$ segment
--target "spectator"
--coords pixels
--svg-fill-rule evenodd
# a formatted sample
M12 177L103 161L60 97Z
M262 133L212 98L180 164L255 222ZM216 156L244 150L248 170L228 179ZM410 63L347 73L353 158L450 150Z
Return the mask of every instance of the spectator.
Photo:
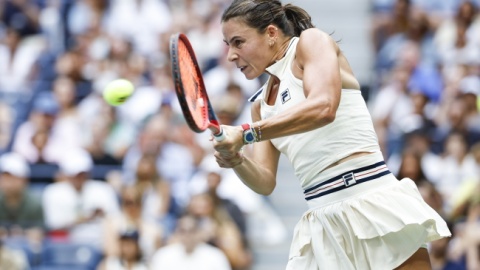
M420 168L423 172L424 176L418 178L424 178L430 181L437 182L443 172L437 169L441 166L441 157L433 151L432 141L435 141L435 130L430 130L426 128L420 128L422 129L417 129L405 135L405 143L402 153L397 154L392 155L389 159L388 162L389 167L393 173L397 175L401 169L401 167L408 170L411 170L409 165L405 166L404 159L414 156L419 159L420 164ZM403 152L406 152L407 156L404 155Z
M105 14L109 7L109 1L103 0L83 0L79 1L75 1L72 6L68 11L67 20L66 24L68 29L71 34L76 35L80 35L86 33L97 25L104 27L106 22Z
M247 269L251 264L251 254L246 246L240 230L235 223L226 208L219 205L215 205L214 201L214 197L207 193L193 195L187 210L191 214L200 220L200 227L203 239L208 243L222 250L226 256L233 270Z
M411 74L410 83L415 85L415 87L420 89L433 101L438 101L442 86L439 73L437 69L438 56L433 45L432 29L429 23L428 18L424 11L417 9L411 9L407 15L407 29L394 35L385 40L385 44L380 49L376 56L376 68L380 78L382 80L391 68L395 66L400 61L407 62L402 64L408 68ZM401 2L410 2L408 1L398 1Z
M38 1L26 1L22 0L20 1L3 1L0 4L0 20L5 22L7 26L17 29L21 35L33 35L39 33L39 29L38 16L40 6Z
M136 141L128 150L123 162L124 180L126 185L133 185L135 181L135 174L138 162L143 155L147 154L155 156L157 169L161 173L163 178L170 184L171 192L175 204L176 202L181 207L187 206L189 199L189 194L186 192L188 183L194 171L193 159L190 153L186 147L172 141L169 137L170 124L163 115L157 114L150 118L140 132Z
M88 45L88 40L83 44L79 42L78 48L76 47L72 48L61 54L56 58L55 65L55 70L57 77L66 77L70 79L74 83L75 87L75 95L77 99L81 99L88 95L92 91L91 82L88 77L88 73L84 71L87 69L86 63L87 64L86 60L84 56L87 55Z
M123 231L117 235L118 240L118 244L119 254L116 256L107 256L100 264L96 270L147 270L148 268L143 258L142 253L139 242L139 233L134 230L129 230L127 231Z
M225 92L219 96L219 98L213 105L215 111L219 119L220 123L230 125L234 125L239 122L237 120L243 111L244 107L244 103L245 97L234 92ZM230 87L237 87L239 86L228 86ZM245 119L239 119L241 121ZM249 107L247 111L249 111Z
M13 150L21 155L31 163L46 162L56 163L61 159L61 155L65 148L62 144L63 140L62 136L54 129L56 116L58 112L58 104L51 93L45 92L40 94L39 94L33 102L33 106L28 120L22 123L19 127L15 135L13 142ZM44 132L48 134L48 138L46 144L39 149L34 143L33 138L37 132Z
M31 142L37 154L38 153L39 154L37 158L32 164L42 164L49 163L43 153L45 153L49 140L49 132L43 129L39 129L37 130L36 130L32 137L32 141Z
M10 237L15 237L24 238L31 241L34 245L39 245L43 239L44 224L43 209L40 200L28 191L28 180L30 176L30 170L28 164L24 158L17 154L11 152L0 155L0 226L8 231Z
M443 65L456 65L460 59L467 57L473 47L479 40L477 32L480 26L480 18L478 15L478 9L472 1L461 1L454 17L445 19L440 25L435 34L435 46L443 57L442 58Z
M53 92L54 98L59 107L58 113L57 113L54 126L55 130L61 137L61 143L63 148L74 148L81 147L82 141L84 140L82 130L85 129L78 112L76 102L76 90L74 81L66 76L61 76L56 78L53 84Z
M110 14L107 21L108 26L106 28L110 35L122 37L133 41L134 49L141 54L147 55L152 53L157 49L156 42L160 35L170 29L172 22L171 13L167 6L163 1L147 0L136 1L134 0L113 0L111 4Z
M441 151L447 151L444 148L446 141L450 134L455 133L461 133L465 140L468 148L480 140L480 129L474 125L479 118L471 114L471 105L468 105L469 94L459 93L448 102L446 101L439 110L442 110L441 114L445 114L442 116L439 115L437 135L439 141L442 145Z
M477 100L479 96L480 92L480 77L475 74L466 76L459 81L459 88L463 102L465 106L465 119L466 125L469 130L476 131L476 133L480 134L480 118L479 109L477 104ZM476 141L480 140L480 135Z
M237 193L244 198L248 198L249 195L244 193L240 188L242 186L237 186L232 181L228 181L225 176L229 171L218 167L217 167L212 158L205 158L202 163L198 172L193 176L189 187L192 194L208 193L212 198L214 203L217 208L226 210L244 237L246 236L247 224L246 215L237 204L229 195L229 193Z
M450 218L454 221L461 221L467 218L468 213L471 209L472 203L479 200L480 190L479 179L480 181L480 142L478 142L470 148L470 155L474 158L475 162L475 173L473 173L463 181L461 185L455 193L452 199L452 210Z
M409 96L408 82L410 77L408 67L401 64L398 64L391 72L391 78L388 83L379 89L376 98L372 102L370 106L372 113L372 117L381 147L387 158L392 154L399 153L402 146L402 139L403 135L406 131L402 125L403 121L402 120L407 118L413 112L413 103Z
M42 46L42 42L32 42L33 40L27 43L27 38L23 36L16 28L7 28L5 39L5 44L0 44L0 91L19 93L31 93L31 86L34 73L35 60L39 57Z
M174 134L172 137L172 141L187 148L191 155L193 160L193 166L196 167L200 166L203 159L208 153L207 151L205 142L208 142L208 137L210 134L206 132L201 134L197 134L193 132L185 121L176 121L172 126L172 133ZM216 111L218 117L220 122L223 123L221 119L220 112Z
M447 219L450 217L445 213L444 206L444 200L441 194L440 193L432 183L427 181L423 181L417 184L420 193L427 204L431 207L444 218Z
M413 180L417 185L421 182L428 181L423 171L421 164L421 156L413 149L408 148L403 150L401 163L397 177L398 179L409 178Z
M86 125L87 133L85 140L84 147L92 156L94 164L113 165L120 165L124 155L131 140L132 134L132 130L127 128L121 123L118 122L115 109L103 102L100 109L101 109L100 113Z
M179 218L175 234L170 244L158 250L153 257L150 265L150 269L176 270L189 270L193 269L200 270L230 270L231 268L225 254L219 249L205 243L201 236L200 222L190 215L186 215Z
M105 233L102 229L102 222L105 216L116 215L119 213L118 203L115 192L111 186L101 181L93 180L89 179L89 174L92 169L92 160L89 154L83 149L77 149L66 154L59 164L60 172L63 178L58 180L58 182L50 184L45 188L43 196L43 203L47 228L50 230L49 235L55 239L57 238L70 241L73 243L88 243L94 245L99 248L103 245L101 236Z
M450 211L453 204L454 194L459 191L459 189L465 181L477 175L477 171L475 159L473 157L468 151L469 149L464 136L460 133L450 133L445 143L445 156L444 156L441 164L442 172L442 177L435 184L445 200L447 213Z
M281 243L287 236L286 228L278 215L274 210L271 204L265 198L249 189L235 174L232 170L226 170L218 167L213 156L206 156L199 167L199 169L192 178L189 184L189 192L194 195L205 193L213 193L213 189L221 200L229 201L233 204L236 205L244 216L247 227L244 232L248 233L246 247L248 248L251 242L257 245L275 246ZM236 211L227 207L228 211L232 210L232 217L238 227L243 232L241 218ZM216 187L215 182L219 180L217 176L221 176L221 180Z
M218 7L209 13L201 18L196 26L189 29L187 35L192 44L196 54L198 62L202 71L207 72L211 68L216 66L223 50L223 47L221 33L218 22L221 16L218 5L212 5Z
M63 7L67 6L67 2L53 1L43 1L42 9L39 12L38 18L41 31L47 44L47 49L39 60L43 63L38 67L48 69L40 71L40 75L39 78L46 79L52 75L53 65L48 65L47 62L53 60L54 55L65 50L65 38L66 33L64 32L65 26L63 21L61 12ZM46 63L47 65L41 65Z
M135 187L139 192L143 203L142 212L142 217L146 220L154 222L160 222L165 219L167 219L170 214L172 197L170 190L170 184L163 179L157 169L155 156L147 154L144 154L139 161L137 165ZM166 228L168 232L170 228Z
M409 22L408 17L411 11L412 7L410 0L395 0L393 6L394 7L387 7L387 10L391 8L391 12L377 12L374 17L373 24L372 35L372 39L375 51L379 51L383 46L387 39L396 34L406 32Z
M121 242L117 235L124 231L137 231L139 249L143 255L142 259L149 260L153 254L162 244L162 240L163 236L160 227L155 223L149 220L142 219L142 197L139 189L133 185L129 187L124 187L121 192L121 212L117 215L107 217L104 223L104 252L107 257L116 257L121 256Z
M228 199L223 198L219 196L218 189L220 185L222 180L222 174L213 171L208 173L206 177L207 183L208 189L207 187L207 192L211 197L216 208L221 211L225 210L231 218L235 223L244 238L246 237L247 233L246 223L246 219L244 214L236 204L232 201Z

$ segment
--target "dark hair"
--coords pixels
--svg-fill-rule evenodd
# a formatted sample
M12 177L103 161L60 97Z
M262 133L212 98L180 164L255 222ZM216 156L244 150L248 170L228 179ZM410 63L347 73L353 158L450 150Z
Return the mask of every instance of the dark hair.
M303 9L297 6L290 4L282 5L280 1L276 0L234 0L230 6L225 10L220 21L225 22L233 18L241 18L248 26L256 29L261 33L263 33L268 25L273 24L280 28L286 36L300 36L301 32L307 29L315 27L312 23L310 15Z
M126 229L128 230L122 231L118 234L119 240L133 240L136 246L137 252L135 258L137 262L141 261L143 257L142 249L140 247L139 241L140 235L138 230L130 230Z

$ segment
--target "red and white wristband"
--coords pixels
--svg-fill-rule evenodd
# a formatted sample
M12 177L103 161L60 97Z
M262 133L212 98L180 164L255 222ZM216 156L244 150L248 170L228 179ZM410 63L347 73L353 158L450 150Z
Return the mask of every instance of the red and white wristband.
M243 136L244 144L251 144L255 142L259 142L261 139L261 132L260 127L257 123L257 130L254 126L254 124L251 125L247 123L241 125L243 130ZM258 133L257 131L258 128Z

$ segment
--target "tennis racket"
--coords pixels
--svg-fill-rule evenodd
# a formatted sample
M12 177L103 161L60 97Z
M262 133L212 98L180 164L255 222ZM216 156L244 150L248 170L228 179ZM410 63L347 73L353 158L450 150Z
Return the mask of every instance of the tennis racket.
M203 77L198 64L192 47L186 35L179 33L170 36L170 54L174 84L177 97L186 121L191 130L198 133L203 132L209 128L217 141L221 141L225 139L225 135L223 131L212 107L204 84Z

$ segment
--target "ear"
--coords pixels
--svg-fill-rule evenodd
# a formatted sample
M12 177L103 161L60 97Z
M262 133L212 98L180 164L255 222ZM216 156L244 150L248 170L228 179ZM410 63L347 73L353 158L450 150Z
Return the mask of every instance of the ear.
M267 26L266 31L267 34L270 39L276 39L278 36L278 31L279 31L277 26L271 24Z

